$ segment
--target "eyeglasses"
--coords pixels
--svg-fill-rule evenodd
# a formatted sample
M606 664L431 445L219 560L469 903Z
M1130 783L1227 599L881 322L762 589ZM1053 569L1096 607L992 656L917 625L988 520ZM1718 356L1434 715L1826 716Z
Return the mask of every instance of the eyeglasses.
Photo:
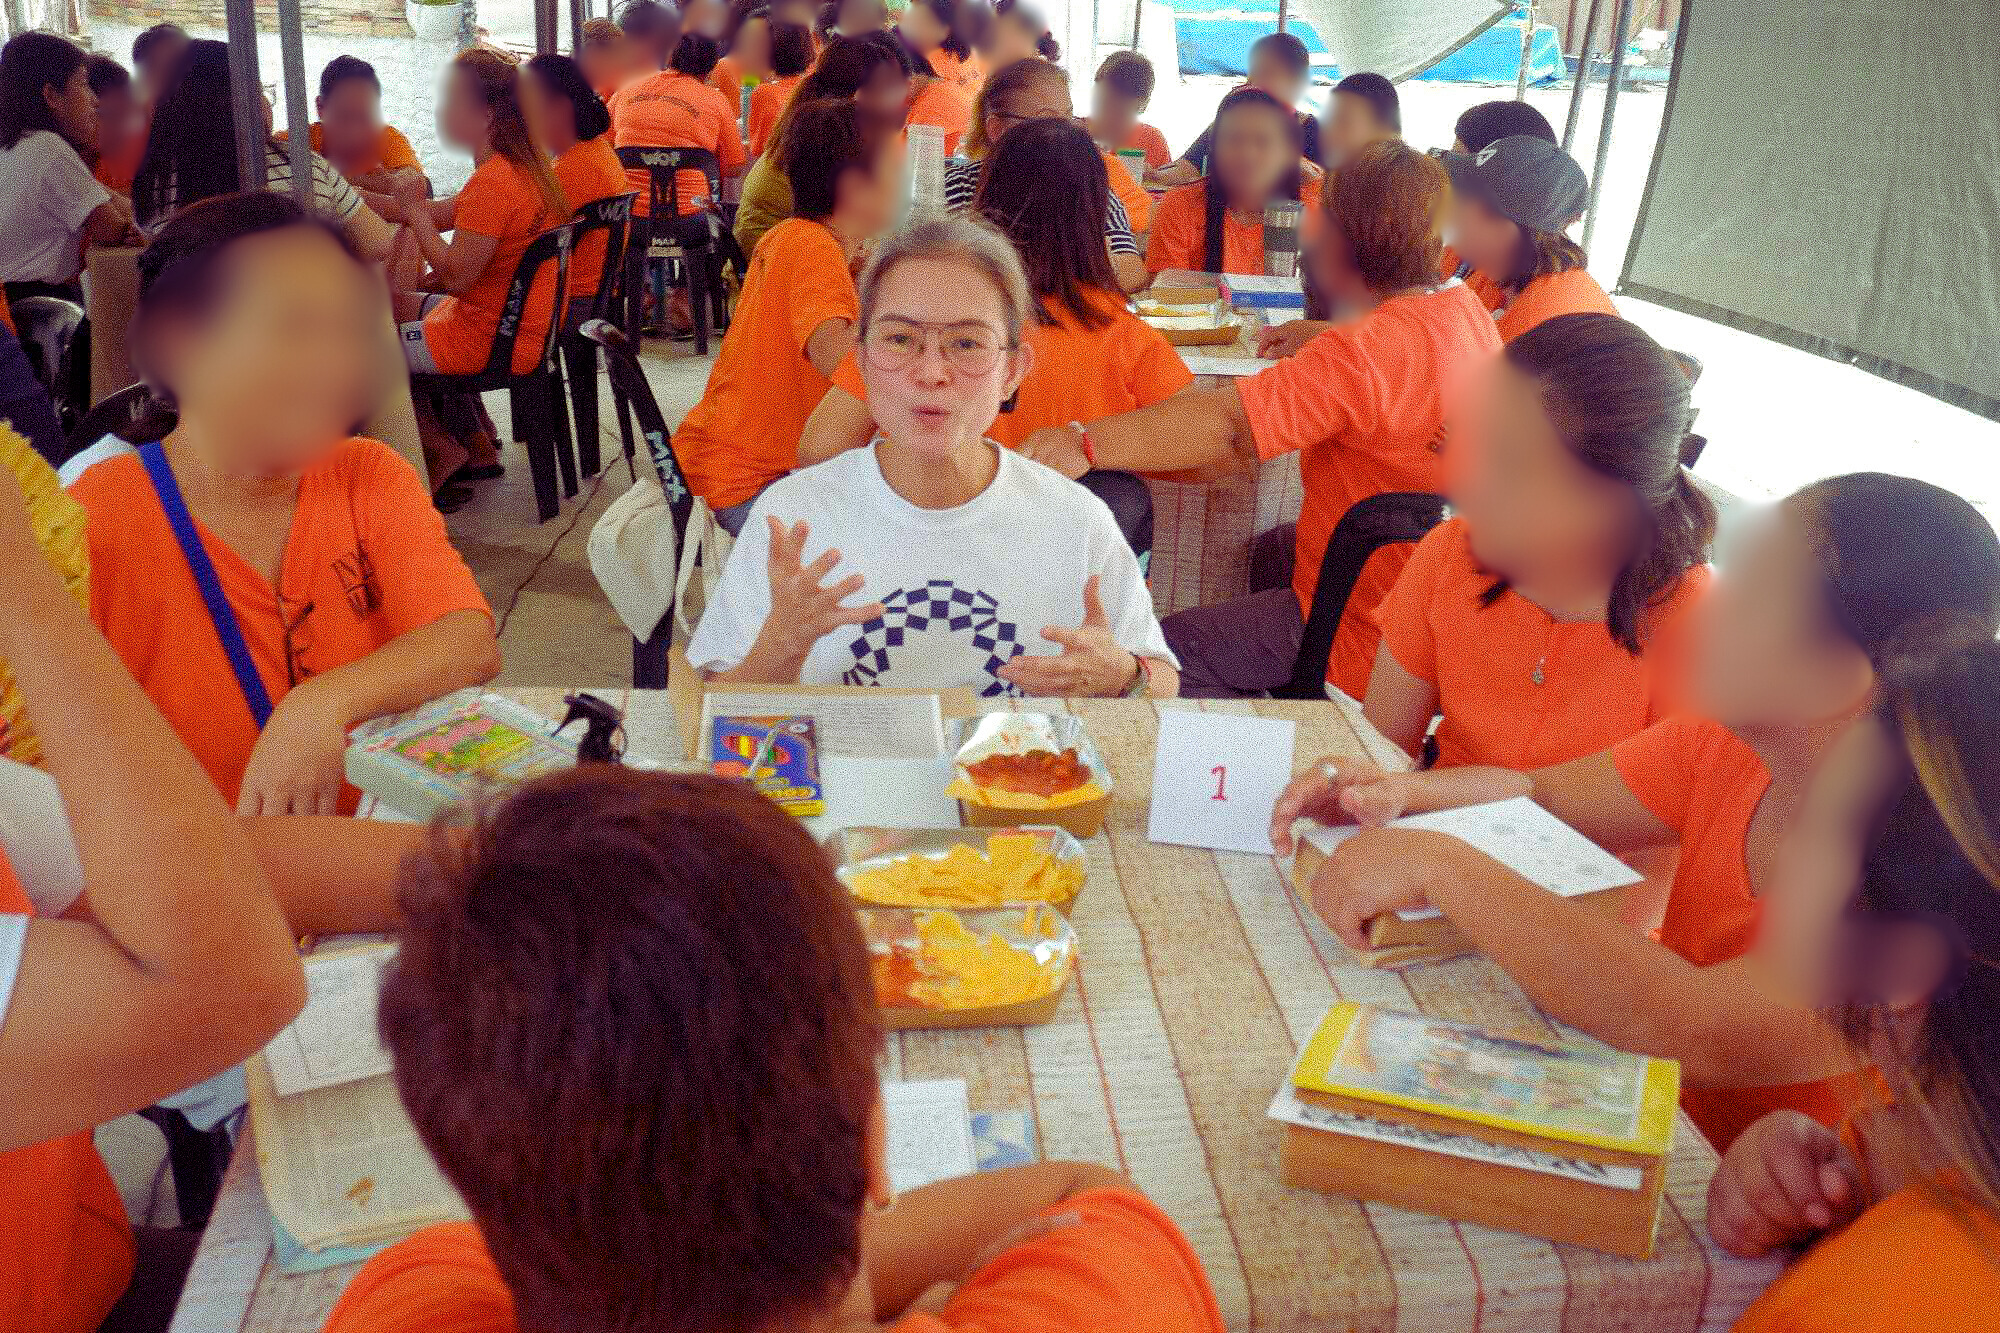
M1002 352L1013 348L988 326L977 322L941 324L886 318L873 322L866 333L864 347L871 365L886 371L903 371L919 359L935 336L939 354L959 373L975 377L988 374L996 367Z

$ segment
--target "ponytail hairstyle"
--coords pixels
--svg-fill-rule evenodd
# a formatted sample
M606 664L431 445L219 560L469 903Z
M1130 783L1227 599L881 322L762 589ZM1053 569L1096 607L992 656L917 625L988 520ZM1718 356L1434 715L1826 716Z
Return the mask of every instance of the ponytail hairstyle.
M963 155L976 160L983 157L993 146L986 137L986 120L993 115L1007 115L1022 95L1042 84L1061 89L1063 96L1068 97L1068 79L1062 70L1047 61L1028 58L1007 65L991 74L976 95L968 129L962 143Z
M1690 397L1688 380L1672 356L1639 327L1611 314L1587 313L1552 318L1508 343L1503 354L1507 363L1539 384L1541 402L1564 445L1581 464L1630 488L1635 502L1635 526L1630 551L1610 590L1605 625L1613 641L1637 657L1650 630L1648 612L1671 598L1688 569L1706 562L1716 532L1717 512L1682 464L1689 446ZM1482 605L1490 606L1507 588L1503 579L1482 594Z
M1007 327L1007 351L1017 350L1036 305L1014 246L985 220L963 212L926 218L887 235L879 242L858 280L859 317L858 338L865 339L879 302L883 284L897 266L910 260L935 260L959 263L993 286L1001 300L1003 321Z
M571 212L542 152L532 139L521 110L518 93L518 70L514 63L494 50L477 47L462 52L451 62L454 70L465 76L490 115L489 137L493 151L533 182L542 204L542 222L548 226L568 220Z
M1034 36L1037 51L1044 60L1053 64L1060 60L1061 48L1051 31L1047 19L1039 8L1025 0L998 0L993 9L996 20L1010 20L1024 31Z
M1269 93L1257 88L1247 86L1232 91L1220 103L1210 131L1210 169L1203 182L1205 219L1204 248L1204 272L1216 273L1222 272L1227 197L1214 161L1215 150L1219 145L1222 122L1227 114L1248 108L1267 109L1278 117L1293 151L1293 164L1273 188L1271 198L1298 200L1302 186L1303 129L1298 115Z
M1080 327L1097 331L1113 322L1104 298L1125 299L1109 260L1102 229L1109 191L1106 166L1088 131L1070 120L1042 120L1020 125L995 145L982 171L974 209L1013 241L1037 305L1036 322L1051 326L1058 306Z
M1993 744L1994 701L2000 698L2000 653L1991 622L1974 616L1934 620L1903 642L1923 641L1917 652L1892 663L1883 675L1877 720L1901 751L1906 771L1898 794L1891 795L1863 860L1858 891L1850 906L1836 1019L1848 1038L1865 1053L1885 1016L1882 1003L1899 988L1881 965L1890 960L1870 946L1882 939L1870 927L1923 926L1935 932L1947 950L1946 968L1895 1060L1882 1070L1895 1101L1883 1118L1896 1129L1890 1140L1908 1175L1967 1222L1967 1202L1990 1217L2000 1217L2000 1025L1993 1018L2000 1010L2000 749Z

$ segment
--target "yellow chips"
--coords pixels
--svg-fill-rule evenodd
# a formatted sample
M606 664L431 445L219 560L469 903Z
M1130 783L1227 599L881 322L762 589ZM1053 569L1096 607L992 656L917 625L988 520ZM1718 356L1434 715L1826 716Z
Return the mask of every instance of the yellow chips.
M35 537L80 604L88 605L88 551L86 541L86 511L62 489L55 472L18 433L0 421L0 465L11 471L20 484ZM0 660L0 754L29 765L40 761L40 746L29 725L23 700L6 662Z
M1013 1005L1041 998L1062 984L1068 965L1067 953L1042 963L1029 951L1011 944L997 932L977 936L956 916L948 912L927 912L916 919L921 948L916 961L917 976L908 987L910 998L926 1008L976 1009Z
M1001 834L989 837L984 855L967 844L955 845L945 857L906 856L881 867L854 871L847 877L851 893L861 901L882 906L979 908L1021 903L1045 903L1061 907L1075 900L1085 878L1080 863L1059 861L1048 849L1045 841L1028 834Z

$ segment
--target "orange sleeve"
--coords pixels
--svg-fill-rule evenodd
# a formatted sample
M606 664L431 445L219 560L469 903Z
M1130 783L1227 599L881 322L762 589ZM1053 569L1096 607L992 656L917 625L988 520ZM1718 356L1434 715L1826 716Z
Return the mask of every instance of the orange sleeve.
M1452 562L1452 557L1464 543L1464 528L1461 520L1452 520L1432 530L1419 543L1377 613L1382 642L1398 664L1415 677L1434 684L1437 678L1436 644L1428 614L1436 596L1438 584Z
M4 327L10 333L17 333L11 317L11 312L5 300L0 300L0 327Z
M855 286L843 255L828 233L819 228L793 229L794 243L771 258L773 268L781 266L788 272L782 290L786 292L792 336L801 355L812 334L829 319L858 320L859 310Z
M1177 189L1164 196L1155 207L1146 253L1146 267L1153 274L1176 268L1202 272L1203 211L1200 207L1202 186L1198 184Z
M1629 790L1650 812L1678 832L1686 821L1690 795L1704 768L1696 752L1700 742L1698 733L1701 723L1687 718L1675 718L1658 723L1610 748L1613 765Z
M1177 394L1192 384L1194 376L1177 351L1160 332L1135 317L1131 317L1125 322L1131 347L1130 391L1138 406L1147 406Z
M1224 1327L1218 1305L1197 1256L1170 1219L1146 1197L1127 1188L1092 1189L1051 1207L1043 1215L1074 1214L1081 1223L1057 1227L1012 1248L962 1283L934 1322L904 1321L898 1333L941 1327L959 1333L1002 1333L1031 1328L1044 1333L1147 1333L1168 1328L1180 1333L1219 1333Z
M420 163L405 136L392 126L384 126L378 144L378 156L382 169L392 171L415 168L420 170Z
M1136 235L1145 233L1148 229L1154 205L1151 195L1112 153L1106 152L1104 158L1110 189L1126 210L1131 231Z
M466 1222L430 1227L374 1256L352 1279L325 1323L325 1333L517 1333L512 1299L476 1228Z
M1713 572L1706 566L1696 566L1685 571L1666 604L1658 610L1642 647L1647 680L1649 724L1689 709L1695 647L1701 618L1693 613L1713 582Z
M409 463L377 440L357 439L346 446L356 452L350 486L355 499L357 533L372 564L386 619L397 635L431 623L457 610L478 610L492 620L492 612L466 564L450 541L443 519L432 502L427 487Z
M1375 377L1344 329L1333 329L1312 340L1301 351L1254 376L1236 381L1255 439L1260 458L1266 460L1332 440L1347 433L1365 415L1372 416Z
M866 402L866 390L858 366L856 351L852 347L839 364L832 378L833 387L843 390L859 401Z

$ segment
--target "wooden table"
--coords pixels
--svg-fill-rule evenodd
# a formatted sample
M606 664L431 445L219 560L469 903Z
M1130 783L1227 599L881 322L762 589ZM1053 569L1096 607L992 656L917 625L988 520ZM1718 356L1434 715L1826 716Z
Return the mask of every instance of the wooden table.
M1185 1230L1206 1265L1231 1329L1502 1330L1725 1329L1778 1271L1776 1261L1741 1262L1722 1254L1705 1236L1705 1190L1717 1157L1684 1115L1677 1128L1657 1257L1646 1264L1376 1205L1286 1188L1277 1175L1281 1128L1265 1116L1271 1096L1326 1006L1341 998L1387 1004L1441 1017L1533 1031L1548 1027L1511 980L1487 961L1470 958L1396 974L1364 969L1293 898L1275 858L1152 845L1144 835L1159 709L1196 705L1084 700L1074 704L1109 761L1117 790L1108 833L1087 844L1089 884L1074 913L1081 964L1054 1023L1035 1029L901 1034L890 1039L887 1077L964 1077L975 1110L1032 1110L1043 1156L1110 1162L1127 1171ZM304 1333L318 1329L352 1269L288 1278L268 1269L269 1225L251 1152L237 1153L174 1333ZM1299 767L1325 754L1386 756L1388 746L1343 704L1227 701L1201 707L1296 720ZM631 695L629 731L634 751L672 754L674 722L661 694ZM559 691L518 691L535 707L553 707Z

